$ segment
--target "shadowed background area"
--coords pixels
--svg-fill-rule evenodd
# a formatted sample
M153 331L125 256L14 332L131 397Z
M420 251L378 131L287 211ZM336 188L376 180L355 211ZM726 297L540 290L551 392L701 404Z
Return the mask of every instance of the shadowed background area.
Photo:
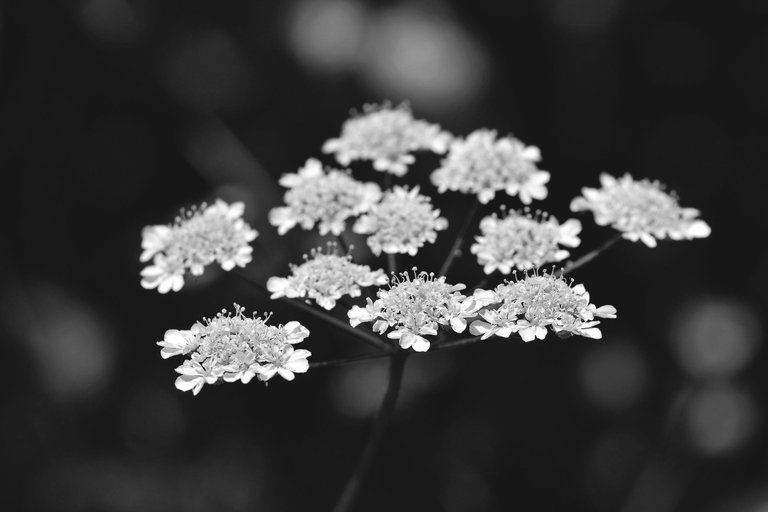
M0 233L0 316L4 360L0 393L0 507L4 510L153 512L158 511L329 510L338 496L366 438L386 385L386 361L312 370L290 383L208 386L196 397L173 388L175 361L161 360L156 342L168 328L186 328L236 301L252 311L274 311L275 322L302 321L313 333L304 344L318 361L364 352L369 348L282 303L272 302L213 266L175 294L162 295L139 287L141 228L171 221L180 208L219 197L246 202L246 220L260 232L247 273L257 280L288 273L288 265L324 239L296 228L281 238L267 220L268 211L283 201L277 178L320 154L323 141L337 135L350 110L369 102L408 101L417 115L461 136L485 126L542 148L542 167L552 173L548 199L535 205L563 220L582 186L597 186L600 171L658 179L680 194L682 206L698 207L714 232L707 240L662 243L655 249L624 241L573 275L588 288L595 303L616 305L620 317L603 323L604 340L503 341L410 358L396 415L361 496L360 511L681 511L758 512L768 509L765 317L768 283L764 190L757 183L766 163L768 10L761 0L736 0L727 4L673 0L560 0L499 2L306 0L275 2L244 0L13 0L0 3L0 168L4 176L3 229ZM422 269L437 270L473 200L454 193L439 196L427 179L440 158L422 154L402 183L420 184L450 221L449 229L411 261ZM483 276L468 250L453 266L448 280L472 284ZM580 256L613 235L584 215ZM354 234L355 256L366 264L383 266ZM359 180L383 179L366 165L352 165ZM482 214L520 203L498 197Z

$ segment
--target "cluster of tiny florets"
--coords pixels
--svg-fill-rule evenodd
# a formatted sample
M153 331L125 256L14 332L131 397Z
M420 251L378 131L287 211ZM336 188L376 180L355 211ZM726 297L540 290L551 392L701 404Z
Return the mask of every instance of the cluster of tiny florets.
M389 289L380 289L377 293L377 300L373 301L369 298L365 307L354 306L348 313L350 324L354 327L364 322L374 322L371 329L381 335L390 330L386 337L398 340L403 349L412 348L416 351L423 352L429 350L430 342L423 336L435 336L439 325L450 325L455 332L463 332L467 325L467 318L474 316L479 308L479 304L475 300L460 293L466 286L462 284L451 285L445 282L445 277L436 278L433 273L419 272L414 268L412 277L407 271L394 278Z
M540 270L544 264L563 262L580 243L581 221L572 218L561 223L554 217L526 205L547 198L550 173L538 167L541 157L539 148L489 129L478 129L464 137L455 137L436 124L414 118L409 105L367 104L343 123L340 135L323 143L322 152L333 157L342 169L327 167L312 157L297 172L284 174L278 182L286 189L282 204L269 210L269 222L281 236L297 226L340 238L347 229L366 237L367 246L376 257L386 252L392 275L353 262L351 254L341 254L334 242L305 254L303 264L289 264L290 275L270 277L265 285L272 298L298 299L331 311L339 301L362 296L364 287L377 286L376 295L346 311L351 328L370 321L373 332L398 342L400 349L426 352L440 329L461 333L468 330L472 337L456 340L453 346L494 336L507 338L516 333L524 342L545 338L550 330L560 337L576 335L600 340L600 319L616 318L616 309L611 305L595 306L584 286L565 279L563 272ZM169 329L159 343L162 357L182 356L186 359L177 368L176 388L196 394L208 383L266 381L277 375L289 381L309 369L310 351L294 348L309 335L309 330L297 321L269 326L270 315L248 317L237 303L231 313L225 310L186 329ZM244 204L218 201L184 211L172 224L147 226L142 233L141 286L164 293L181 290L187 272L199 276L214 261L227 271L252 261L252 242L259 234L243 220ZM391 186L391 175L405 176L421 150L441 155L440 165L428 177L439 193L451 191L474 195L485 205L501 194L519 198L524 208L483 216L470 249L487 276L497 272L514 276L489 291L478 287L467 297L464 284L448 284L445 277L418 270L396 274L398 254L415 255L449 225L418 186ZM614 227L624 238L655 247L658 239L688 239L708 237L711 229L694 208L680 208L676 195L668 193L658 181L600 175L601 188L582 188L582 195L571 200L571 211L592 211L597 225ZM385 173L385 186L355 180L348 166L357 161L369 161L375 170ZM458 255L474 214L472 209L439 272L445 275ZM566 267L574 270L604 250L608 243ZM355 331L331 316L315 310L331 324Z
M372 161L374 169L400 176L406 175L409 165L416 161L412 153L421 150L426 150L441 154L445 152L452 137L449 133L444 131L437 125L414 119L407 105L395 107L386 104L381 106L375 105L365 105L363 113L345 121L340 137L327 140L322 149L324 153L333 153L340 164L346 166L356 160L367 160Z
M311 354L308 350L294 349L293 345L302 342L310 333L300 322L292 321L284 325L274 326L267 324L268 317L245 316L243 308L235 303L234 315L224 310L214 317L196 323L188 330L171 329L166 332L163 340L158 343L163 358L179 355L189 356L175 371L180 374L174 385L181 391L192 391L196 396L205 384L213 384L219 381L248 383L255 377L262 381L267 381L277 374L287 380L294 380L294 373L305 373L309 366L307 359Z
M311 230L317 223L321 236L329 232L339 236L346 228L346 219L356 216L366 211L381 198L381 190L377 184L360 182L352 178L349 173L334 169L324 170L322 164L317 159L309 159L297 173L289 173L282 176L278 183L289 189L284 196L285 206L273 208L269 215L270 223L278 228L278 233L282 235L298 224L304 229Z
M595 318L616 318L616 309L612 306L597 307L590 303L590 296L583 285L566 281L562 276L546 273L532 275L512 282L506 282L498 286L493 290L476 290L473 298L484 307L478 312L482 320L474 320L470 326L470 334L481 335L483 340L491 336L509 337L513 333L517 333L525 342L545 338L548 328L561 336L576 335L597 339L602 337L601 331L596 327L600 322Z
M381 201L371 207L370 211L359 218L352 228L355 233L369 235L366 242L373 253L378 256L383 252L391 254L404 253L414 256L425 243L434 243L438 231L446 229L448 225L447 219L440 217L440 210L433 208L429 197L420 194L418 186L411 189L395 186L392 190L385 192Z
M329 244L329 250L325 253L318 249L312 250L309 256L304 255L305 262L300 265L290 264L292 274L287 277L271 277L267 282L267 288L272 294L271 299L283 297L294 298L305 298L313 300L320 306L328 310L334 309L337 301L345 295L352 297L357 297L361 295L361 287L366 287L374 285L381 286L387 284L388 278L382 269L372 270L369 266L352 263L351 255L338 255L334 244Z
M486 204L495 197L496 192L504 191L511 196L518 196L522 203L529 204L535 199L540 200L546 198L548 192L545 185L549 180L550 174L537 168L536 163L541 159L539 149L534 146L527 146L512 136L498 138L494 130L480 129L472 133L464 139L458 138L451 143L448 154L443 160L440 167L431 174L431 180L440 193L450 190L477 195L480 202Z
M471 247L471 252L477 255L478 263L483 266L484 272L489 275L497 269L503 274L509 274L513 268L527 270L541 266L546 263L563 261L570 253L559 245L574 248L580 244L581 223L575 219L570 219L561 224L553 217L537 211L535 215L527 211L511 211L505 213L500 217L495 214L482 218L480 224L481 235L475 237L476 242Z
M628 173L619 178L606 174L601 174L600 179L602 187L598 189L583 187L581 196L574 198L571 203L571 211L592 210L596 224L603 226L609 225L622 233L622 237L632 241L641 241L649 247L656 247L657 240L668 238L675 240L709 237L711 230L707 223L697 218L700 212L695 208L681 208L676 197L666 192L658 181L642 180L634 180Z
M252 260L252 247L248 244L259 235L242 218L244 211L244 204L240 202L228 204L218 199L214 204L197 207L184 212L170 225L155 225L145 227L142 233L142 253L139 261L146 262L152 259L152 263L141 271L141 285L147 289L156 289L161 293L180 290L184 284L184 275L188 269L192 275L201 275L207 265L217 261L226 272L237 266L243 267Z

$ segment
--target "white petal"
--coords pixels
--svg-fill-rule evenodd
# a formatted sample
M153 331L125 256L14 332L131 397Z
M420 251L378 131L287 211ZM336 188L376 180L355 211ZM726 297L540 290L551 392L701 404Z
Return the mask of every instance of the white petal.
M266 285L268 291L272 292L271 299L279 298L285 295L285 289L287 288L289 281L288 279L280 277L270 277L267 282Z
M295 377L293 373L289 370L281 367L276 369L277 373L286 380L289 381L293 381Z
M518 329L518 333L525 342L533 341L536 337L535 332L535 327L524 327L526 328Z
M283 367L292 372L299 373L304 373L308 371L309 365L307 358L301 358L293 359L293 358L286 363Z
M193 394L197 394L200 390L205 380L198 376L180 375L175 381L175 387L182 391L188 391L193 390Z
M692 223L688 227L685 232L686 236L690 238L704 238L708 237L711 233L711 229L709 225L705 222L701 220L697 220Z
M594 315L603 318L616 318L617 312L616 308L610 305L605 305L600 307L595 310Z
M455 317L450 319L450 324L452 328L455 332L460 333L464 332L467 326L467 321L463 318L459 318Z
M475 320L470 324L470 328L469 330L470 334L475 335L483 335L489 332L493 326L486 322L479 320Z

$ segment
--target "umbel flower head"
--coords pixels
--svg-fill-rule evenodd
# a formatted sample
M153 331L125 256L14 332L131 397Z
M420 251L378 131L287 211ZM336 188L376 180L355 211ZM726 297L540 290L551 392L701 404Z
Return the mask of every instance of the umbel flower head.
M475 237L476 243L471 246L471 252L476 255L486 274L490 274L497 269L504 274L509 274L513 268L528 270L550 262L560 262L569 256L569 252L558 246L577 247L580 243L578 236L581 231L581 223L575 219L570 219L561 225L554 217L538 211L533 215L527 211L504 212L501 218L494 214L483 218L480 223L481 235Z
M707 223L697 218L700 212L694 208L681 208L675 195L667 193L659 182L646 179L638 181L627 174L619 178L603 173L599 176L602 187L598 189L583 187L582 195L573 199L570 206L572 211L592 210L596 224L603 226L608 225L621 232L623 238L633 241L641 241L649 247L656 247L657 240L668 238L675 240L709 237L711 230Z
M431 174L431 180L440 193L450 190L477 195L480 202L485 204L492 200L498 191L504 191L511 196L518 196L522 203L529 204L535 199L540 200L546 198L548 192L545 185L550 179L549 172L537 169L536 163L541 159L539 148L532 146L526 146L519 140L510 136L497 138L496 130L481 129L475 131L465 138L453 139L448 154L443 160L440 167Z
M363 113L344 122L340 137L326 141L322 149L324 153L333 153L340 164L347 167L354 160L369 160L373 162L374 169L400 176L405 175L410 165L416 160L412 153L421 150L426 150L441 154L445 152L452 137L449 133L444 131L437 125L413 118L410 108L406 104L394 108L388 104L379 105L369 104L364 106Z
M346 219L360 214L366 211L381 198L381 190L377 184L356 181L346 172L334 169L325 171L321 163L315 159L309 159L297 173L289 173L282 176L278 183L289 189L284 196L284 201L287 206L273 208L269 214L269 222L278 228L278 232L281 236L298 224L304 229L312 230L317 222L321 236L330 232L339 236L346 228Z
M412 256L417 254L419 248L426 243L434 243L438 231L446 229L448 225L447 219L440 217L440 210L433 209L430 198L420 194L418 185L410 190L396 185L392 190L385 192L380 202L372 206L369 212L361 216L353 226L353 232L360 234L368 234L367 243L372 252L378 256L382 251L386 253L406 253Z
M387 283L388 278L382 269L372 270L369 266L353 264L351 255L341 256L337 254L335 244L328 243L328 252L324 253L319 249L312 249L310 256L304 255L305 262L300 265L290 264L292 274L287 277L271 277L267 282L267 289L272 292L271 299L282 297L296 298L305 297L313 300L322 307L328 310L333 309L340 298L345 295L356 297L361 296L361 288L374 285L381 286Z
M214 317L196 323L188 330L169 329L158 345L162 347L161 354L163 358L179 355L189 356L175 371L180 374L174 385L181 391L192 391L196 396L205 384L213 384L219 381L249 383L255 375L260 381L267 381L277 374L289 381L295 378L294 373L305 373L309 366L307 359L311 354L308 350L294 349L294 345L301 342L309 335L309 331L297 321L277 326L268 325L269 315L262 318L245 316L243 308L235 303L234 315L223 310Z
M218 199L213 205L204 204L183 212L172 225L155 225L145 227L142 233L142 251L140 262L146 262L151 259L152 263L141 271L141 285L147 289L157 288L160 293L166 293L171 290L178 291L184 286L184 274L188 270L194 275L201 275L207 265L217 261L226 272L237 266L243 267L252 260L252 247L248 244L257 237L258 233L243 221L244 205L241 201L230 204Z
M419 272L413 267L413 276L406 272L394 277L389 289L378 289L376 302L368 298L366 307L354 306L348 313L350 324L354 327L363 322L374 322L372 326L373 331L383 334L392 328L386 336L391 339L398 339L400 346L404 349L412 348L416 351L423 352L429 349L430 343L424 336L435 336L439 325L450 325L455 332L463 332L467 324L466 318L474 316L479 308L479 302L460 293L466 286L462 284L450 285L445 282L445 277L435 278L434 273Z
M548 328L562 337L570 335L578 335L598 339L602 337L601 331L596 327L600 322L595 318L616 318L616 309L612 306L597 307L590 303L590 296L583 285L567 281L561 276L546 272L532 275L512 282L506 282L498 286L493 290L476 290L474 296L475 300L485 306L479 313L482 320L474 320L470 326L470 334L482 335L482 340L494 335L507 338L513 333L518 333L525 342L545 338Z

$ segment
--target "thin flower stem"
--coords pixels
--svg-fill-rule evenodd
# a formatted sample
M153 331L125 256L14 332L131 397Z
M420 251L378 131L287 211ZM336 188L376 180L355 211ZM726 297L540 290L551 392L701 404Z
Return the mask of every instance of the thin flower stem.
M387 352L375 352L346 358L342 358L325 361L318 361L310 364L310 368L316 368L342 366L359 362L383 358L392 356ZM429 351L424 353L408 352L411 355L429 354L434 352L447 350L472 345L477 343L493 341L491 339L487 340L483 340L478 336L471 336L467 337L448 341L439 344L433 343Z
M481 340L480 336L470 336L454 340L450 340L440 344L434 347L433 351L447 350L477 343L487 340Z
M391 355L390 353L380 352L374 352L345 358L341 358L323 361L318 361L310 363L309 367L310 369L319 368L343 366L354 363L387 357Z
M346 243L346 241L341 233L337 237L338 244L343 254L349 254L350 250L350 246Z
M355 329L347 323L332 316L322 312L302 302L285 297L281 297L279 300L305 312L352 335L373 346L388 353L392 352L395 349L375 335L362 330ZM270 292L259 283L244 275L238 272L231 273L249 284L263 294L270 296Z
M408 353L404 351L399 351L391 356L388 386L372 430L352 475L348 481L335 507L332 512L348 512L354 504L360 492L361 487L377 453L386 430L393 414L401 387L404 368Z
M388 270L390 274L395 274L397 271L397 255L394 253L387 253L387 256Z
M440 276L446 276L455 258L461 254L461 248L465 235L477 212L479 204L479 200L475 200L466 216L453 244L438 274Z
M612 246L621 239L621 234L617 234L609 239L597 248L571 263L564 268L562 275L566 275L591 261Z

